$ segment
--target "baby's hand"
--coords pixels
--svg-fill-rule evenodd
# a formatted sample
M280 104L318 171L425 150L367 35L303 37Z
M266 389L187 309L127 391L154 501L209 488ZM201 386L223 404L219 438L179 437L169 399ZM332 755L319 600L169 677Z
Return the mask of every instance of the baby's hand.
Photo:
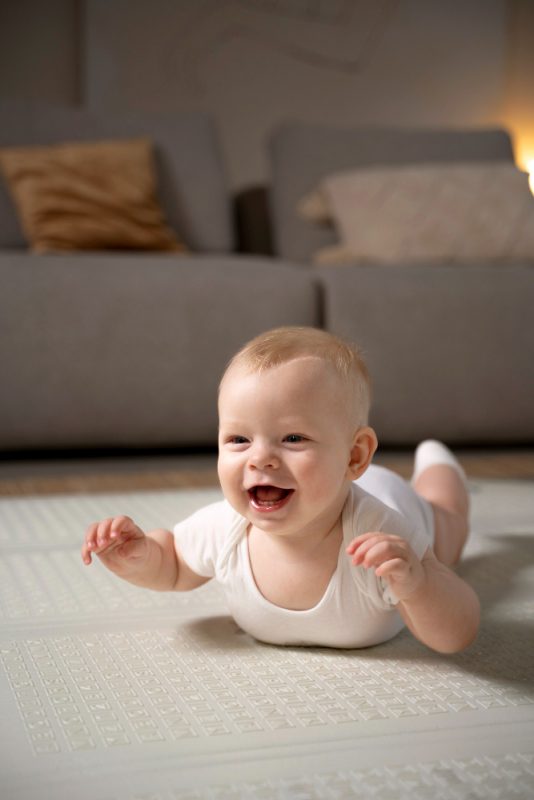
M119 516L106 519L92 524L87 528L81 553L83 562L87 565L91 564L93 553L99 556L105 565L111 569L115 566L128 561L138 560L144 556L147 551L147 538L143 531L128 516Z
M388 584L398 599L402 601L422 585L425 579L425 573L424 568L407 541L400 537L384 533L366 533L355 538L346 549L347 554L352 556L352 563L356 566L361 565L366 568L374 568L376 576L385 578Z

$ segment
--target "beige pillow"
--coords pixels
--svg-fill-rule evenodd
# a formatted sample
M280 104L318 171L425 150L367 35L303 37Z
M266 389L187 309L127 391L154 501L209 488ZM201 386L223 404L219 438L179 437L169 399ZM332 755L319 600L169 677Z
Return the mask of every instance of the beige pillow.
M6 178L18 212L23 230L32 248L35 252L116 249L167 250L186 250L166 223L156 197L156 183L152 147L148 139L135 139L81 143L68 143L49 146L7 148L0 150L0 166Z
M356 171L332 175L323 181L320 188L330 210L340 237L341 249L317 252L315 259L317 263L352 263L359 262L385 264L430 263L507 262L534 258L534 199L528 186L528 176L508 162L494 162L426 164L361 169Z

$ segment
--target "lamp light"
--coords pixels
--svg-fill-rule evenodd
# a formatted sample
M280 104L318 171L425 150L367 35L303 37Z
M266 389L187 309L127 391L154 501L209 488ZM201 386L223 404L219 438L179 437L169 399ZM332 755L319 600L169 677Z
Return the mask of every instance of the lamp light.
M534 139L532 136L526 139L523 137L515 137L515 143L514 152L516 164L519 169L529 174L529 184L531 192L534 194Z
M526 170L529 174L529 185L532 193L534 196L534 157L526 159L525 166Z

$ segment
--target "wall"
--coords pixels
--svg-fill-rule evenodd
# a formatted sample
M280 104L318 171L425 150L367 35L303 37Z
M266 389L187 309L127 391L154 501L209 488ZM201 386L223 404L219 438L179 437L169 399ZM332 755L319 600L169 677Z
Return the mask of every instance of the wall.
M152 109L207 108L217 117L228 160L231 183L240 186L265 178L267 167L264 149L269 130L280 120L295 118L347 125L364 123L473 125L487 123L500 113L503 98L505 5L503 0L358 0L343 2L328 0L153 0L149 5L142 0L91 0L86 4L87 102L94 106Z
M516 134L516 157L520 166L526 168L530 166L532 189L534 193L533 175L534 171L534 4L533 0L514 0L509 5L507 36L506 80L502 117Z
M263 181L269 173L265 150L269 132L279 121L292 118L339 124L449 125L458 126L506 124L515 132L531 129L534 152L534 101L530 90L534 77L534 3L530 0L272 0L49 0L5 0L0 8L0 96L71 104L84 103L94 107L153 110L204 109L217 118L227 158L230 183L237 188Z
M82 81L81 68L82 52L80 30L80 4L75 0L0 0L0 99L11 101L45 101L50 103L71 105L81 102Z

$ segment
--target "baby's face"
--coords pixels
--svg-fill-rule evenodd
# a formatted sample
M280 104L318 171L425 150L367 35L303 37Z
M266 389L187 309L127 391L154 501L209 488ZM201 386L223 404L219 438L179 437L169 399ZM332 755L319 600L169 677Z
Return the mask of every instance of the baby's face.
M327 532L338 518L345 500L351 477L348 470L354 431L347 410L346 389L332 368L319 358L306 356L260 373L249 372L240 367L234 367L224 378L219 400L219 476L224 494L233 507L257 528L284 536L305 536L312 532L317 533L326 526Z

